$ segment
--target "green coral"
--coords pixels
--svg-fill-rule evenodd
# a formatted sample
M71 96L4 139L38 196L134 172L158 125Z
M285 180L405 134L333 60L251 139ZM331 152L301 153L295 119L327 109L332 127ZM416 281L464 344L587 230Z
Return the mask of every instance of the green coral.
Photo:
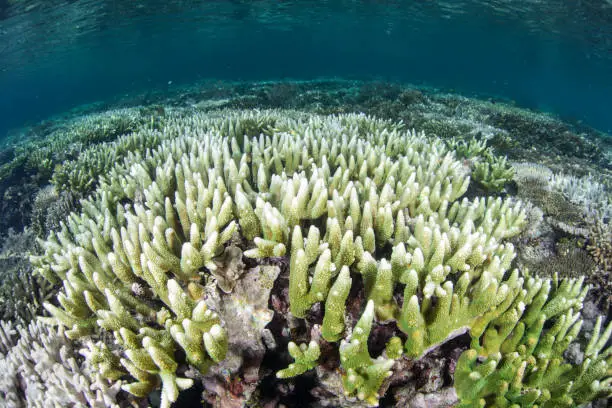
M506 157L499 157L487 156L486 159L475 164L473 172L473 178L489 192L501 192L506 184L514 178L514 168L508 164Z
M474 161L472 175L473 179L483 187L488 192L500 192L504 189L505 185L513 179L515 171L513 167L508 163L506 158L494 155L492 149L488 147L486 139L478 139L474 137L468 140L461 138L452 138L447 143L450 149L455 152L458 158Z
M484 332L472 330L473 348L463 353L458 361L455 376L455 387L461 402L460 407L574 407L597 398L609 396L612 391L612 379L609 368L612 363L612 348L606 346L612 332L612 324L601 334L602 317L599 317L581 363L573 364L566 362L563 355L568 346L578 336L582 323L579 311L588 288L583 287L581 279L566 279L559 281L556 277L552 280L530 278L511 306L506 311L490 322Z
M136 133L123 136L114 141L94 145L81 152L75 160L65 161L54 169L50 182L60 191L70 191L74 193L86 194L93 190L101 177L112 169L128 154L138 154L149 148L157 147L161 142L163 136L158 132L152 129L143 129Z
M453 138L448 140L447 144L450 150L454 151L457 157L463 159L470 159L479 157L489 153L486 140L479 140L473 136L471 139L467 140L460 138Z
M364 401L373 406L377 406L380 397L379 390L384 380L393 374L391 369L394 363L394 359L387 359L381 356L376 359L371 358L368 349L368 338L370 334L374 317L374 302L370 300L350 336L341 342L339 349L341 364L344 372L342 378L344 389L347 395L356 395L360 401Z
M349 294L352 282L350 276L348 267L344 266L340 272L336 280L332 286L328 297L325 302L325 312L322 329L322 335L328 342L334 342L340 339L345 328L345 304Z
M292 342L288 343L288 350L290 355L294 358L295 362L291 364L285 369L278 371L276 375L279 378L285 378L294 377L316 367L320 354L320 349L318 343L312 340L308 345L302 344L299 346Z

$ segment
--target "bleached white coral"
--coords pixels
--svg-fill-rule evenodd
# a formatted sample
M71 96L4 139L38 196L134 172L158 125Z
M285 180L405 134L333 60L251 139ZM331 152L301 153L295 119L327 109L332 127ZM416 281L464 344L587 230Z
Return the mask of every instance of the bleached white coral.
M587 215L594 216L598 215L605 218L612 216L612 192L594 176L590 174L583 177L577 177L561 173L553 175L551 179L551 183L553 188L563 193L568 200L583 207Z
M118 383L113 386L103 383L90 369L79 365L75 358L77 354L69 340L65 338L62 327L54 328L44 325L38 321L32 321L28 327L19 326L15 328L11 322L0 321L0 398L3 402L3 407L13 408L28 407L116 407L115 397L119 389Z
M550 181L553 176L552 171L547 167L541 164L526 162L513 162L511 165L515 171L513 179L520 185L526 183L541 186L545 189L550 189Z

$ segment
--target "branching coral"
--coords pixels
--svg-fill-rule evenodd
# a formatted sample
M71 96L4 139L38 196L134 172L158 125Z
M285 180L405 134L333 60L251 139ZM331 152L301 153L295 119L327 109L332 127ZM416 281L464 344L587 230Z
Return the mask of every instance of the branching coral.
M28 259L28 253L35 244L35 238L32 230L28 229L18 234L11 230L0 246L0 320L11 321L15 323L22 323L27 324L41 312L43 302L49 300L55 293L53 285L46 281L42 277L34 275Z
M387 356L372 357L366 347L374 320L396 322L404 341L403 354L417 359L453 336L470 331L475 338L491 332L485 330L517 307L515 300L523 295L525 280L518 270L510 271L515 249L506 240L520 233L527 220L520 200L481 198L459 200L471 182L464 168L443 143L393 123L357 114L332 117L306 116L293 112L250 113L223 111L216 114L167 119L163 131L167 136L156 149L128 155L103 178L92 197L82 202L82 213L73 215L43 243L45 254L32 259L41 275L64 285L56 304L44 304L53 317L45 320L66 326L69 338L110 331L116 342L108 349L101 345L90 348L88 357L109 380L124 379L123 389L139 397L162 385L162 406L168 407L193 380L181 376L179 366L185 363L203 373L224 359L227 352L231 316L208 307L211 294L205 283L216 280L225 293L240 276L223 269L232 262L231 253L263 262L287 256L289 267L288 307L294 318L306 319L314 305L322 302L321 335L329 343L340 341L341 373L346 395L376 406L382 383L392 369L394 358L400 358L401 340L390 337ZM314 366L318 347L290 347L296 363L279 373L280 378L296 375ZM352 289L361 291L367 302L361 318L351 333L346 307Z
M72 120L67 123L52 130L42 139L40 134L30 138L25 138L14 148L14 157L11 162L4 166L0 180L8 177L13 173L25 170L27 172L35 171L45 179L51 176L55 166L78 155L85 146L113 140L119 136L133 131L147 123L148 117L142 117L136 109L117 109L94 114L85 115Z
M21 326L14 327L10 322L0 321L0 394L3 407L11 408L28 407L60 406L117 407L116 396L120 389L118 383L109 386L96 373L94 368L86 364L78 364L77 359L78 350L63 336L63 329L48 328L39 322L31 322L27 327Z
M458 159L465 159L467 164L473 162L473 168L472 177L478 183L488 192L498 193L502 191L507 183L512 180L514 173L514 168L509 165L506 158L494 155L492 149L488 147L486 139L479 139L472 137L469 141L461 138L452 138L446 143L451 151L454 151Z
M61 223L77 206L77 195L67 191L59 193L55 187L49 185L40 189L34 199L31 218L31 223L33 231L37 237L42 238L46 237L51 230L58 229Z
M507 311L491 322L480 338L474 338L473 348L463 353L458 362L455 377L455 385L462 407L532 407L573 407L597 398L609 396L612 391L610 369L612 348L604 348L612 332L612 324L601 334L602 318L598 319L590 341L585 350L585 357L581 364L571 365L564 360L563 353L577 336L582 324L579 313L587 288L582 286L582 280L544 280L530 277L526 283L525 288ZM485 358L479 360L479 354Z
M454 151L457 157L461 159L470 159L485 155L485 153L489 153L487 150L487 144L486 140L480 140L473 137L469 140L453 138L448 140L447 143L450 150Z
M387 359L382 356L376 359L371 358L367 346L368 338L370 334L374 317L374 302L370 299L360 319L357 323L352 333L347 339L342 341L339 348L340 357L343 367L346 372L342 377L346 395L356 394L359 400L365 401L371 405L378 405L379 396L378 391L381 386L383 381L392 374L391 369L394 363L394 359Z
M277 378L285 378L297 376L313 368L317 365L317 361L320 355L320 349L318 343L312 340L308 345L302 344L299 346L292 342L289 343L288 348L289 354L294 358L295 362L291 364L286 368L277 372Z
M488 192L498 192L502 191L506 183L513 179L514 170L507 162L506 157L493 157L489 156L483 161L476 164L473 173L474 179L484 187Z
M123 136L114 141L92 146L80 153L76 159L64 162L54 170L51 181L59 191L68 191L74 194L77 193L84 194L92 191L99 181L99 178L113 168L121 159L129 154L138 154L149 148L155 148L160 144L163 137L161 133L152 128L145 127L135 133Z

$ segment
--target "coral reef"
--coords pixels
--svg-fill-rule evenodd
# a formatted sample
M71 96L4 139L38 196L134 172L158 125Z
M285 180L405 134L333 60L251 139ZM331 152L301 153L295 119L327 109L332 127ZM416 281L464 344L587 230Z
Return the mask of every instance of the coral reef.
M68 217L71 212L77 209L77 204L79 195L70 191L58 192L54 186L49 185L40 189L36 195L32 204L31 227L33 231L38 238L44 238L53 230L59 229L61 222Z
M54 170L54 166L68 159L75 158L86 146L112 140L123 134L129 133L145 123L148 118L141 118L137 109L120 109L116 110L109 110L96 114L81 116L56 128L44 129L40 134L34 133L28 137L22 138L13 149L13 157L11 161L3 165L0 175L0 182L15 176L15 173L24 172L48 179Z
M514 170L507 162L506 157L492 157L476 164L472 176L475 180L484 187L487 192L501 192L509 181L511 181L514 175Z
M60 191L69 191L73 193L87 194L94 189L100 177L112 169L116 163L129 153L137 153L158 146L161 142L162 137L152 126L134 134L130 134L120 137L116 140L94 145L80 153L75 160L66 161L54 171L51 180L52 184Z
M515 170L507 161L506 157L495 156L491 148L487 146L487 140L474 137L468 140L461 137L454 137L447 140L447 144L450 150L455 152L458 159L465 159L464 163L472 168L472 177L487 193L499 193L503 191L506 184L510 182L513 178Z
M161 407L170 407L181 391L201 382L207 400L222 406L255 398L261 366L272 351L291 354L293 362L275 370L275 382L299 375L314 375L317 393L332 395L335 406L375 406L393 383L395 391L405 386L410 376L398 377L403 369L461 338L471 337L471 348L458 359L454 379L461 405L486 403L498 385L504 392L497 396L521 403L584 402L610 393L608 330L600 336L596 328L583 365L568 371L561 355L580 331L579 310L588 289L581 280L536 278L511 267L517 251L508 240L521 234L527 223L526 205L512 198L463 197L470 185L470 172L442 140L404 129L404 124L361 115L317 116L291 111L220 111L166 117L155 147L126 154L98 182L96 190L42 244L45 253L31 258L38 274L63 286L56 300L44 305L51 315L45 322L63 326L69 339L91 338L85 360L111 384L117 383L134 398L143 398L161 387ZM511 176L505 170L482 173L495 190ZM554 369L553 378L568 386L553 389L540 375ZM157 131L142 129L128 137L142 141Z
M35 237L31 229L26 229L23 233L17 233L10 229L8 236L0 243L0 320L12 321L16 323L22 323L26 324L43 311L42 304L54 295L54 286L40 276L33 274L32 267L28 259L30 253L35 244Z
M119 407L115 403L120 384L107 385L90 365L78 363L78 351L71 342L66 339L61 328L51 328L39 322L32 322L28 325L14 327L11 322L0 320L0 393L3 407L11 408L59 406L83 406L99 408L110 407Z
M578 336L582 323L579 312L586 293L581 280L542 280L530 278L527 282L525 291L516 306L492 322L490 328L485 331L480 341L472 344L476 347L463 353L458 362L455 374L455 387L460 400L459 407L504 407L515 406L570 407L580 405L599 397L609 396L612 391L609 378L610 348L605 348L612 332L612 323L602 332L602 316L598 318L589 343L585 348L583 362L574 365L566 362L563 356L569 345ZM479 354L485 357L479 360Z
M591 175L577 177L561 173L554 174L547 166L524 162L512 164L516 172L514 178L518 187L518 195L540 207L546 217L546 224L565 235L569 235L574 244L568 246L561 243L566 237L555 237L553 231L549 230L544 237L540 236L538 240L534 240L523 248L521 258L525 265L544 275L550 275L555 272L568 276L585 275L589 283L593 283L598 296L601 300L603 309L608 310L611 304L612 294L609 278L612 261L612 234L610 226L612 196L603 176L597 178ZM590 255L591 260L586 259L586 255ZM566 247L559 251L560 246Z
M87 172L71 163L90 146L114 140L121 135L126 134L145 126L151 127L151 117L143 117L137 108L109 110L75 117L71 120L48 123L32 128L16 137L16 141L7 151L0 163L0 195L3 199L0 206L3 216L0 220L0 235L5 234L9 228L20 230L31 222L29 217L32 212L32 203L40 188L45 186L53 176L61 191L63 186L74 187L70 194L77 195L88 192L99 175L110 166L114 156L90 153L84 158L92 161L92 165L86 166ZM96 174L92 169L99 170Z

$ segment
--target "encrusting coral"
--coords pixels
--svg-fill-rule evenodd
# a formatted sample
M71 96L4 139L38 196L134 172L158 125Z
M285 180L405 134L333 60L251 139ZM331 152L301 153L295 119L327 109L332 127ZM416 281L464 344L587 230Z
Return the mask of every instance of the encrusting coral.
M185 377L178 366L186 364L204 374L227 355L232 316L210 307L210 282L217 280L222 293L230 292L244 271L222 271L228 263L243 268L235 258L245 256L252 263L287 257L289 267L288 308L295 319L308 319L314 305L322 302L321 341L339 344L341 378L347 400L361 399L367 405L378 405L380 388L399 358L420 358L450 338L469 332L484 355L493 360L499 351L522 345L510 333L523 325L529 345L541 326L522 320L524 305L546 303L545 319L568 313L561 327L547 330L552 335L576 331L565 327L567 319L576 320L583 285L566 281L554 284L569 292L561 298L538 288L547 285L510 268L516 252L507 239L519 234L527 221L521 201L497 198L461 199L471 181L468 172L442 142L403 128L403 124L357 115L323 117L283 111L249 112L222 111L205 115L167 118L161 133L177 135L164 138L158 148L129 154L102 179L92 197L82 201L82 213L74 213L43 244L45 255L31 258L41 276L64 285L55 303L44 304L52 316L44 321L65 326L71 339L108 331L115 341L90 346L87 358L110 381L122 380L122 389L140 398L162 386L162 408L177 400L179 391L191 387L194 379ZM316 341L300 347L291 342L289 351L295 362L277 374L282 378L295 376L315 367L321 351ZM372 357L366 345L374 322L397 322L398 331L389 337L386 355ZM346 303L352 290L360 290L365 301L361 318L351 330ZM595 391L586 399L608 393L609 374L598 369L582 381ZM475 363L469 351L462 359L462 367ZM503 335L513 337L507 346L501 345ZM498 367L487 362L488 376ZM456 376L457 385L468 380ZM597 365L610 363L604 358Z

